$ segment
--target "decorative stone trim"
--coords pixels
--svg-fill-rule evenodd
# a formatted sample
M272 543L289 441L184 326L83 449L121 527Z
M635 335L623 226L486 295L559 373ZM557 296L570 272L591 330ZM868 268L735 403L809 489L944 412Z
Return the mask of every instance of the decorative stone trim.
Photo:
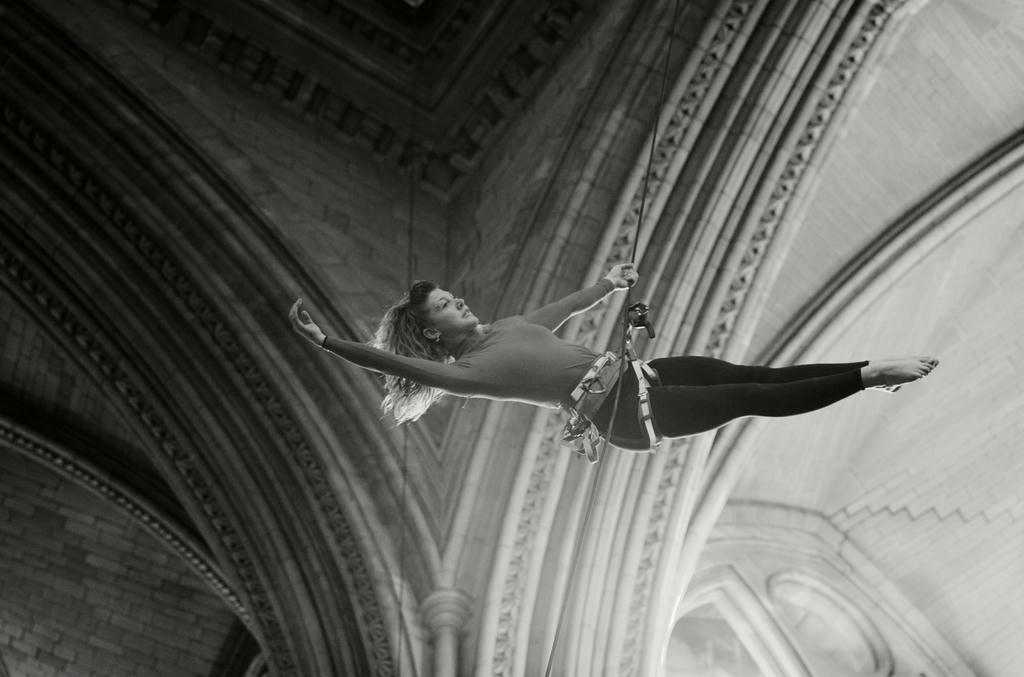
M646 188L642 176L634 188L627 212L615 228L617 233L611 249L605 260L605 269L629 261L634 242L639 232L639 228L648 225L639 223L641 203L649 207L663 190L671 190L673 185L667 182L669 170L683 150L685 136L713 85L726 65L725 59L741 31L757 0L735 0L726 12L699 64L686 86L675 102L672 114L656 142ZM588 313L576 337L578 342L588 345L595 345L597 334L606 323L607 310ZM648 153L645 148L640 160L647 166ZM645 212L645 220L650 220L650 212Z
M860 605L822 577L800 569L787 569L771 573L763 583L768 597L777 607L787 603L787 594L795 588L804 594L808 593L829 605L836 615L828 617L835 625L855 628L855 637L851 638L849 649L859 650L861 657L870 657L874 674L891 675L894 671L894 662L892 650L878 627Z
M830 599L848 613L879 660L874 675L933 675L947 677L974 675L973 671L924 614L900 591L898 586L825 515L799 507L761 501L739 501L725 506L708 540L706 554L673 618L673 622L722 587L723 577L717 574L727 568L741 567L729 556L730 549L738 545L746 552L760 550L777 555L803 554L798 561L778 561L769 570L750 571L744 567L743 578L751 582L761 600L757 606L770 609L778 607L777 586L782 581L799 581ZM775 633L788 646L792 646L793 632ZM781 621L776 611L772 616Z
M525 591L534 549L553 477L558 454L566 452L559 445L563 422L558 417L543 413L537 416L547 416L543 437L531 472L516 531L505 580L503 584L496 632L493 640L494 650L490 673L495 677L509 677L515 673L516 638L520 620ZM489 637L481 641L492 641Z
M772 237L827 127L870 49L894 12L906 0L892 0L872 7L859 33L853 40L819 101L791 157L779 178L771 198L762 215L759 226L748 242L746 254L729 287L729 293L719 310L719 314L704 352L712 356L722 356L737 315L749 290ZM689 446L685 443L672 448L672 457L659 484L639 570L631 600L628 625L619 670L622 675L638 675L645 626L643 615L652 602L653 584L668 516L666 509L675 501L682 475L682 460ZM742 8L735 6L727 15L737 20L750 9L749 4ZM636 208L630 212L634 225ZM730 29L735 32L739 27L734 23ZM639 200L634 197L634 203L638 208Z
M39 162L50 167L67 185L68 192L99 211L111 227L153 269L169 291L190 311L249 389L303 471L308 484L343 555L368 656L374 667L374 675L389 677L395 673L386 627L367 564L322 468L305 441L301 430L286 410L266 378L205 297L176 261L136 223L126 208L59 145L53 141L15 105L1 97L3 131L37 157ZM296 669L275 612L241 539L218 504L195 455L183 450L137 386L117 365L125 362L110 355L63 303L55 298L11 253L0 248L0 264L13 282L35 298L58 324L123 395L181 474L220 535L253 604L252 612L258 620L279 676L293 674Z
M265 657L262 654L255 657L245 673L244 677L270 677L269 665L268 667Z
M707 356L721 357L726 349L736 321L755 282L758 270L793 197L797 194L803 176L810 165L822 139L868 54L892 16L908 0L887 0L873 5L859 31L850 43L837 69L825 86L825 91L819 99L771 193L757 227L746 243L744 255L728 286L728 292L719 309L704 351Z
M420 58L439 60L447 56L452 46L480 8L481 3L476 0L462 0L450 13L445 23L425 50L403 39L396 31L390 31L350 9L350 5L338 0L328 0L327 2L311 3L309 9L320 13L335 26L348 33L347 39L357 40L373 46L378 51L400 60L407 65L412 65Z
M350 91L318 75L315 69L235 31L232 26L208 16L195 0L156 2L152 0L128 0L120 11L129 19L167 34L171 39L282 106L298 112L310 123L328 121L338 134L370 148L378 160L392 162L400 172L413 171L414 157L425 157L422 175L424 184L447 198L456 188L462 176L476 166L515 106L538 88L542 75L557 53L580 33L586 15L593 12L591 0L564 0L549 2L536 13L527 32L503 57L490 76L475 88L478 93L457 111L462 118L439 138L414 140L406 116L394 112L410 108L412 97L395 98L394 110L372 110ZM417 49L394 38L352 12L341 11L338 25L349 25L361 38L386 47L390 53L409 65L417 58ZM465 0L428 53L430 57L441 56L476 3ZM334 4L325 11L334 12Z
M712 85L725 65L725 58L742 28L756 0L736 0L727 11L717 32L686 87L676 101L672 115L656 142L645 199L643 180L636 185L628 210L617 226L617 234L605 261L605 268L628 261L638 229L641 200L650 205L661 190L672 190L667 180L670 167L682 151L684 138ZM559 446L561 427L559 419L553 418L547 423L530 479L503 588L491 669L491 675L505 677L513 674L516 635L525 585L538 526L549 491L551 469L558 453L564 453ZM671 499L679 482L686 445L679 445L660 487L655 509L662 516L652 524L646 541L637 584L641 591L634 595L630 613L640 615L647 604L652 586ZM602 329L617 310L607 307L593 310L585 316L574 338L576 342L593 347L597 343ZM630 624L630 631L640 632L641 623ZM646 167L646 151L642 157Z
M55 445L25 434L11 422L0 418L0 444L49 468L56 473L88 489L106 501L112 503L141 524L170 550L179 556L209 585L247 626L253 632L252 620L246 608L215 563L192 538L184 534L170 519L131 488L111 478Z
M647 529L631 597L618 674L625 676L637 675L640 667L640 654L643 648L641 639L645 636L646 617L655 591L654 585L673 506L683 479L686 455L690 452L691 444L687 439L670 444L660 452L671 455L665 464L648 520Z
M421 607L426 625L433 633L437 633L444 629L449 629L455 632L460 632L471 613L471 599L462 591L455 589L442 589L436 590L423 600Z
M691 584L692 594L688 592L682 601L672 622L673 626L693 611L705 606L711 606L725 619L742 619L744 625L743 644L751 656L769 674L810 676L808 668L774 614L768 609L760 591L764 581L749 581L733 563L722 563L700 573L700 577ZM891 674L878 672L871 674L875 677Z
M262 636L275 656L283 675L294 674L294 666L272 604L257 575L242 540L206 480L199 459L180 445L167 425L131 376L119 367L126 361L113 355L75 316L72 310L60 300L0 241L0 269L10 288L29 296L32 304L50 318L55 328L77 347L77 353L93 364L99 374L115 391L120 393L128 407L134 412L160 450L175 467L206 515L236 567L236 573L253 605L250 617L256 620ZM8 120L8 110L5 106L4 121ZM21 129L32 130L26 123Z

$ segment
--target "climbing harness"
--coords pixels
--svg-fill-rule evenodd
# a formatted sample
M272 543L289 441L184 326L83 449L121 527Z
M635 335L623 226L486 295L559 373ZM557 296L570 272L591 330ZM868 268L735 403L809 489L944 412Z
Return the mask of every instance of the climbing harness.
M650 401L649 389L659 383L657 372L646 362L638 358L629 335L629 329L638 326L631 323L626 335L624 353L606 352L597 358L572 392L565 406L569 419L562 432L562 444L584 457L592 464L600 460L602 443L605 439L592 420L613 390L618 387L624 374L623 361L632 369L637 381L638 396L637 419L646 437L649 449L654 450L662 439L655 429ZM647 305L633 304L644 308L644 323L653 338L653 330L646 322ZM609 441L613 424L610 420L608 435Z
M562 434L563 445L582 455L592 464L600 459L599 449L602 437L592 420L621 376L621 357L613 352L606 352L597 358L574 389L565 407L569 417Z
M660 383L657 372L644 361L638 358L632 344L631 330L644 327L650 339L655 339L655 332L648 319L648 305L638 301L627 308L627 326L625 330L624 345L624 353L635 374L638 385L638 420L646 436L649 449L654 450L661 441L661 436L656 432L650 400L649 388ZM609 423L609 440L611 436L613 423Z

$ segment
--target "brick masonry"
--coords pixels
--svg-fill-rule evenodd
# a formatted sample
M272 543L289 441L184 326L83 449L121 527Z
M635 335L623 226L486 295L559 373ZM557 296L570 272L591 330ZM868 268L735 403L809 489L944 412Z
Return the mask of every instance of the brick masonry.
M568 291L578 287L606 225L606 220L620 189L618 185L593 185L585 211L574 227L592 233L590 238L581 237L588 247L569 251L554 270L539 270L540 254L546 247L563 244L547 241L571 193L581 180L582 166L591 153L608 108L615 107L614 115L629 107L609 98L599 85L609 86L602 78L621 77L631 64L621 54L605 74L610 48L630 11L627 3L606 3L606 14L592 27L587 39L578 41L563 57L563 62L543 88L524 106L452 203L449 254L451 278L489 314L498 311L497 305L507 298L503 313L520 312L513 300L522 298L538 273L552 277L557 290ZM642 133L651 121L630 119L623 122L625 130ZM618 158L621 172L626 172L633 157Z
M816 506L850 534L950 636L984 652L976 667L995 674L1023 658L1003 637L1022 601L1005 593L1005 581L1020 580L1018 519L1024 512L1014 445L1019 436L1020 387L1012 376L1017 363L1020 308L1012 294L1021 287L1018 246L996 264L991 241L950 256L890 297L834 350L836 357L855 357L868 348L941 350L946 364L917 399L865 399L774 428L739 494ZM324 295L339 301L363 330L404 284L408 203L407 178L365 157L363 150L328 129L312 135L298 112L283 111L190 58L186 48L167 44L94 2L44 0L43 4L156 105L234 181L309 270ZM228 634L229 615L151 543L132 525L58 507L74 492L55 478L34 477L26 464L21 475L4 473L1 504L5 551L27 553L3 563L2 652L10 666L24 674L68 674L81 662L91 674L187 674L211 667L217 649L206 641ZM908 72L884 71L822 172L821 201L811 205L807 223L773 296L759 336L767 341L829 273L873 234L864 225L880 225L1009 125L1006 110L1018 112L1019 87L1001 87L968 67L950 80L938 65L964 66L953 50L956 34L984 42L1012 37L1014 22L1002 27L953 26L946 3L929 3L895 57ZM451 207L425 193L417 195L416 273L453 284L486 311L496 305L515 260L511 260L571 127L573 110L587 97L586 80L574 78L574 67L593 63L598 48L584 42L534 104L529 105ZM3 344L4 384L80 413L130 446L138 440L105 406L102 394L62 362L28 317L6 302L0 308L12 320ZM874 153L889 146L868 122L881 116L887 133L913 142L889 181L879 181ZM953 139L917 123L939 95L951 104L944 124L971 131ZM307 290L282 290L281 305ZM185 626L209 627L202 637L191 636ZM976 108L996 101L986 116ZM26 527L34 519L45 529Z
M232 614L177 557L167 551L133 520L95 498L91 493L5 448L0 453L0 548L6 555L0 559L0 653L12 674L27 677L178 675L212 675L221 646L234 621Z
M0 289L0 312L5 319L5 328L0 334L0 391L4 396L0 411L19 420L26 416L48 418L65 422L71 426L92 431L103 443L103 464L109 467L120 464L134 467L138 473L146 475L155 480L156 472L143 452L146 442L125 419L106 393L69 359L48 333L2 289Z
M41 4L80 39L175 123L247 196L313 276L327 300L342 299L354 322L368 335L372 319L405 289L409 235L410 177L398 174L391 165L378 161L328 123L314 129L298 112L278 107L189 53L100 4L86 0L68 1L48 0ZM442 200L420 189L414 198L413 235L416 276L446 279L447 208ZM317 290L282 290L282 305L300 293L308 296Z

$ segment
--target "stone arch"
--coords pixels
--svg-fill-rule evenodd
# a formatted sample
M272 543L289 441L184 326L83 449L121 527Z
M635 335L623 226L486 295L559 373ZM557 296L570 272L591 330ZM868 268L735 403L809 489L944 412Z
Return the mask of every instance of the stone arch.
M717 3L678 68L658 129L647 214L639 238L639 262L652 266L644 290L663 310L667 335L661 335L657 354L702 353L722 356L749 304L747 298L759 282L757 272L769 247L777 230L798 208L798 197L813 187L806 170L824 153L841 128L839 122L862 90L878 57L909 11L908 2L806 6L736 2ZM618 455L609 461L616 467L594 490L607 498L596 532L578 557L593 564L569 605L568 670L585 673L615 664L622 674L647 674L669 613L658 591L669 584L685 541L698 554L702 541L688 530L709 453L709 440L666 442L653 457ZM554 623L557 594L551 606L527 619L520 610L530 610L537 585L563 590L569 576L530 574L531 568L560 573L571 566L568 546L558 542L539 554L535 538L553 501L565 509L554 529L579 529L588 478L571 477L555 443L558 429L539 414L533 425L528 460L520 470L525 493L520 522L507 525L513 556L494 576L505 588L492 590L498 650L481 658L492 661L494 674L513 674L527 664L525 650L510 661L511 647L522 646L524 637L514 635L532 621L534 635L549 638L535 624ZM611 135L607 142L636 157L628 173L615 174L620 190L598 234L590 275L628 255L635 237L647 152L637 152L635 140ZM602 347L617 328L616 307L568 325L568 333L576 340ZM595 241L595 232L568 231L565 238ZM602 644L598 645L588 624L601 617ZM771 59L777 59L787 74L781 81ZM580 180L577 190L586 195L591 184ZM581 209L580 222L599 219ZM623 524L630 524L629 536L620 536Z
M56 411L44 411L44 426L59 436L40 435L34 419L18 408L17 423L5 416L0 424L0 453L4 470L0 477L5 519L0 530L5 554L0 563L5 583L0 606L0 637L10 668L18 674L103 674L114 660L128 673L178 674L191 668L229 671L233 663L250 660L260 652L254 622L230 580L179 508L154 495L155 483L102 463L103 456L114 450L117 440L93 438L86 430L67 428Z
M675 580L689 582L675 603L674 619L711 598L729 597L738 618L748 622L772 657L768 664L787 675L847 674L856 675L905 675L922 673L954 676L974 674L939 631L900 594L899 588L824 516L788 505L736 501L727 506L711 535L696 572L681 570ZM788 618L778 593L781 585L793 584L798 604L813 612L818 602L827 607L836 628L825 628L837 641L814 647L822 633L800 633L799 619ZM840 654L846 652L853 662L824 661L814 655L822 648Z
M293 655L329 655L335 663L375 674L391 674L398 616L408 616L408 609L398 609L396 545L379 541L371 525L352 523L329 478L338 476L338 467L325 468L309 437L268 370L266 345L223 320L208 288L225 289L228 275L252 275L256 266L235 260L233 269L207 274L195 249L176 245L173 237L187 238L188 227L169 227L173 219L189 219L198 227L217 228L223 216L257 231L240 253L264 252L273 243L244 198L167 123L38 13L24 6L5 9L8 30L32 37L19 42L4 71L3 128L6 154L19 172L4 178L12 197L4 205L5 236L2 258L5 283L59 338L65 349L130 410L164 459L160 463L222 559L241 582L271 659L280 674L317 669L294 665ZM317 601L313 590L288 590L291 601L273 597L267 583L276 576L259 563L253 548L286 549L295 545L259 543L262 537L239 525L239 495L229 499L206 478L232 471L231 463L247 465L245 458L207 460L197 456L194 450L210 421L189 420L157 374L194 350L196 355L213 355L221 371L208 374L207 393L245 393L237 402L218 405L228 415L205 431L221 443L249 427L269 434L257 447L267 454L287 450L281 461L265 457L264 478L277 475L301 497L291 509L308 512L308 546L316 554L306 566L325 569L340 599ZM126 303L126 295L104 284L120 274L154 295L146 299L150 316L178 317L187 328L170 341L151 327L105 327L89 318L103 302ZM311 613L323 627L312 634L284 618ZM66 273L90 271L93 294L83 295ZM75 123L87 125L90 140L60 138ZM23 242L16 235L32 224L35 243ZM320 642L319 649L295 652L289 645ZM373 571L363 551L367 547L382 565ZM51 269L49 255L58 251L63 270ZM353 386L356 393L374 388L368 378ZM274 272L289 280L302 274L294 269ZM49 82L40 88L39 73L53 74ZM180 179L161 185L161 176ZM404 623L417 624L414 612ZM116 159L124 165L103 167ZM430 540L419 532L418 544Z
M674 635L678 624L691 614L704 607L710 607L716 610L727 623L750 655L757 664L767 669L768 674L786 675L790 677L812 677L796 653L758 592L758 582L746 579L742 573L729 563L720 563L702 572L694 581L683 602L676 610L672 624ZM671 650L667 644L663 661Z
M253 622L233 584L225 575L205 544L171 516L128 483L98 466L71 446L48 438L46 434L0 414L0 443L17 453L50 469L55 473L80 485L135 520L169 550L182 559L224 602L247 626Z

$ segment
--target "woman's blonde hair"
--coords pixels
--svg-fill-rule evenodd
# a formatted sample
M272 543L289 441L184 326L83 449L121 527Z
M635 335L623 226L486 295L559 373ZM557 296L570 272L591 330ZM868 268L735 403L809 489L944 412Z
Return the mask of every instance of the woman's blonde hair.
M421 319L424 304L430 292L437 288L432 282L419 280L413 283L408 293L386 311L379 324L371 343L373 347L400 355L444 362L450 360L447 352L439 341L432 341L423 334L424 325ZM385 375L385 388L387 392L381 405L384 412L393 414L398 423L417 420L437 401L446 393L441 389L423 385L411 380L391 375Z

